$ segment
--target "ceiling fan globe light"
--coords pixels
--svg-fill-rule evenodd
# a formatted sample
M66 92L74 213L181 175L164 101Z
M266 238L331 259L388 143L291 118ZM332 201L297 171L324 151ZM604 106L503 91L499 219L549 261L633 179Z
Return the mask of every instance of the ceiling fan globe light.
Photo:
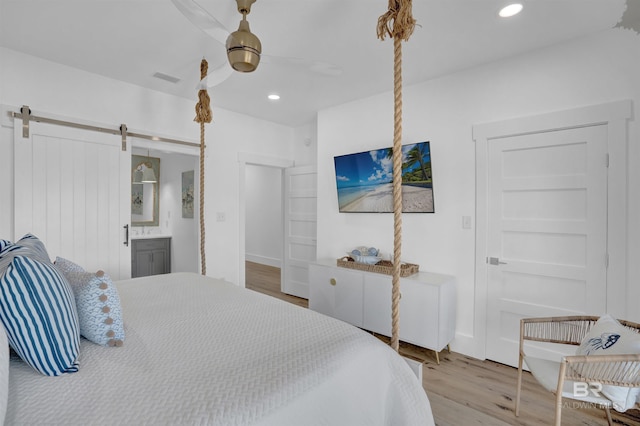
M257 36L250 32L249 25L246 20L242 20L238 30L230 34L226 43L228 61L234 70L241 72L251 72L255 70L259 64L261 52L261 43Z

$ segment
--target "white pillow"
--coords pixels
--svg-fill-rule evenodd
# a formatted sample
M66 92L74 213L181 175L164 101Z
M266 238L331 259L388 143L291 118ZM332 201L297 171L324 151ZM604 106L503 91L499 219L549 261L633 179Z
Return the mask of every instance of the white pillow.
M583 340L576 352L577 355L603 355L626 354L640 354L640 334L628 329L621 324L609 314L605 314L595 323ZM632 388L608 385L603 385L602 389L602 393L613 402L613 406L616 411L623 412L633 407L640 396L640 388Z

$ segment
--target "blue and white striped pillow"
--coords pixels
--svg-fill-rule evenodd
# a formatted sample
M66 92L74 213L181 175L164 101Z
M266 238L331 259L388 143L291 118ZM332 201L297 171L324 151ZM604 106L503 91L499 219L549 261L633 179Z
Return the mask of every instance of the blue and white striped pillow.
M6 240L0 239L0 252L4 251L7 248L13 244L8 240Z
M78 371L79 341L79 326L74 297L68 284L52 264L43 262L36 259L18 255L14 257L0 280L0 318L6 330L10 344L22 359L42 374L53 376Z
M13 244L8 245L4 250L0 250L0 276L11 262L12 258L19 255L26 256L36 259L42 262L49 263L50 259L44 244L39 238L31 234L27 234Z

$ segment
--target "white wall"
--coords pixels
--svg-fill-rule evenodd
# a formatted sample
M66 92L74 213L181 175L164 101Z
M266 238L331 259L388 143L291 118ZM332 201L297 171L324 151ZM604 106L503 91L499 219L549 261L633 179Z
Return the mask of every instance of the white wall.
M163 189L161 186L161 197L160 216L167 226L172 237L172 272L199 272L200 268L199 251L199 216L198 207L199 179L198 175L199 163L198 157L175 154L165 155L161 155L163 165L161 179L167 183ZM194 213L193 218L182 218L182 172L194 170Z
M276 267L282 267L283 241L283 209L282 186L282 169L278 168L247 164L245 171L246 221L245 247L246 255L246 260Z
M484 123L624 99L632 99L635 105L640 105L640 36L628 30L615 29L597 35L423 83L405 87L403 103L403 143L431 140L435 209L435 214L403 214L403 260L418 263L423 270L455 275L458 285L457 336L452 348L477 356L474 333L485 324L474 324L474 279L475 230L462 229L462 216L475 217L475 148L471 133L473 124ZM393 249L393 219L391 214L339 214L338 210L333 156L393 145L393 100L391 92L380 95L321 111L318 117L318 257L336 258L355 245L372 245L389 252ZM640 148L638 144L640 130L635 120L629 123L628 254L628 306L621 308L629 319L639 320L640 280L640 220Z
M195 142L199 141L199 125L193 122L196 93L193 100L171 96L57 64L0 47L0 104L17 107L27 103L35 114L52 114L116 127L125 122L129 129L157 134ZM207 275L225 279L237 283L239 275L239 229L238 216L239 206L238 187L239 173L238 152L244 152L293 160L293 129L288 127L257 119L215 107L213 103L214 122L206 126L205 191L206 241ZM0 200L0 236L13 240L13 166L12 129L3 127L0 133ZM216 223L215 212L225 212L227 221ZM3 117L2 122L5 127L9 120Z
M314 121L306 125L294 128L294 150L295 166L299 166L312 165L317 163L317 122L315 119Z

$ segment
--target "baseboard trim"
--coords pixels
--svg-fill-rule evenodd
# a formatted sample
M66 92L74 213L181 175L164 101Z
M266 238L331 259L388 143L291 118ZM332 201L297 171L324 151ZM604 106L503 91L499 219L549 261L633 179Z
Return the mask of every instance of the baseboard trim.
M452 351L478 359L483 360L485 359L485 355L482 350L478 346L477 340L472 336L460 333L456 333L454 339L450 344L450 347Z

